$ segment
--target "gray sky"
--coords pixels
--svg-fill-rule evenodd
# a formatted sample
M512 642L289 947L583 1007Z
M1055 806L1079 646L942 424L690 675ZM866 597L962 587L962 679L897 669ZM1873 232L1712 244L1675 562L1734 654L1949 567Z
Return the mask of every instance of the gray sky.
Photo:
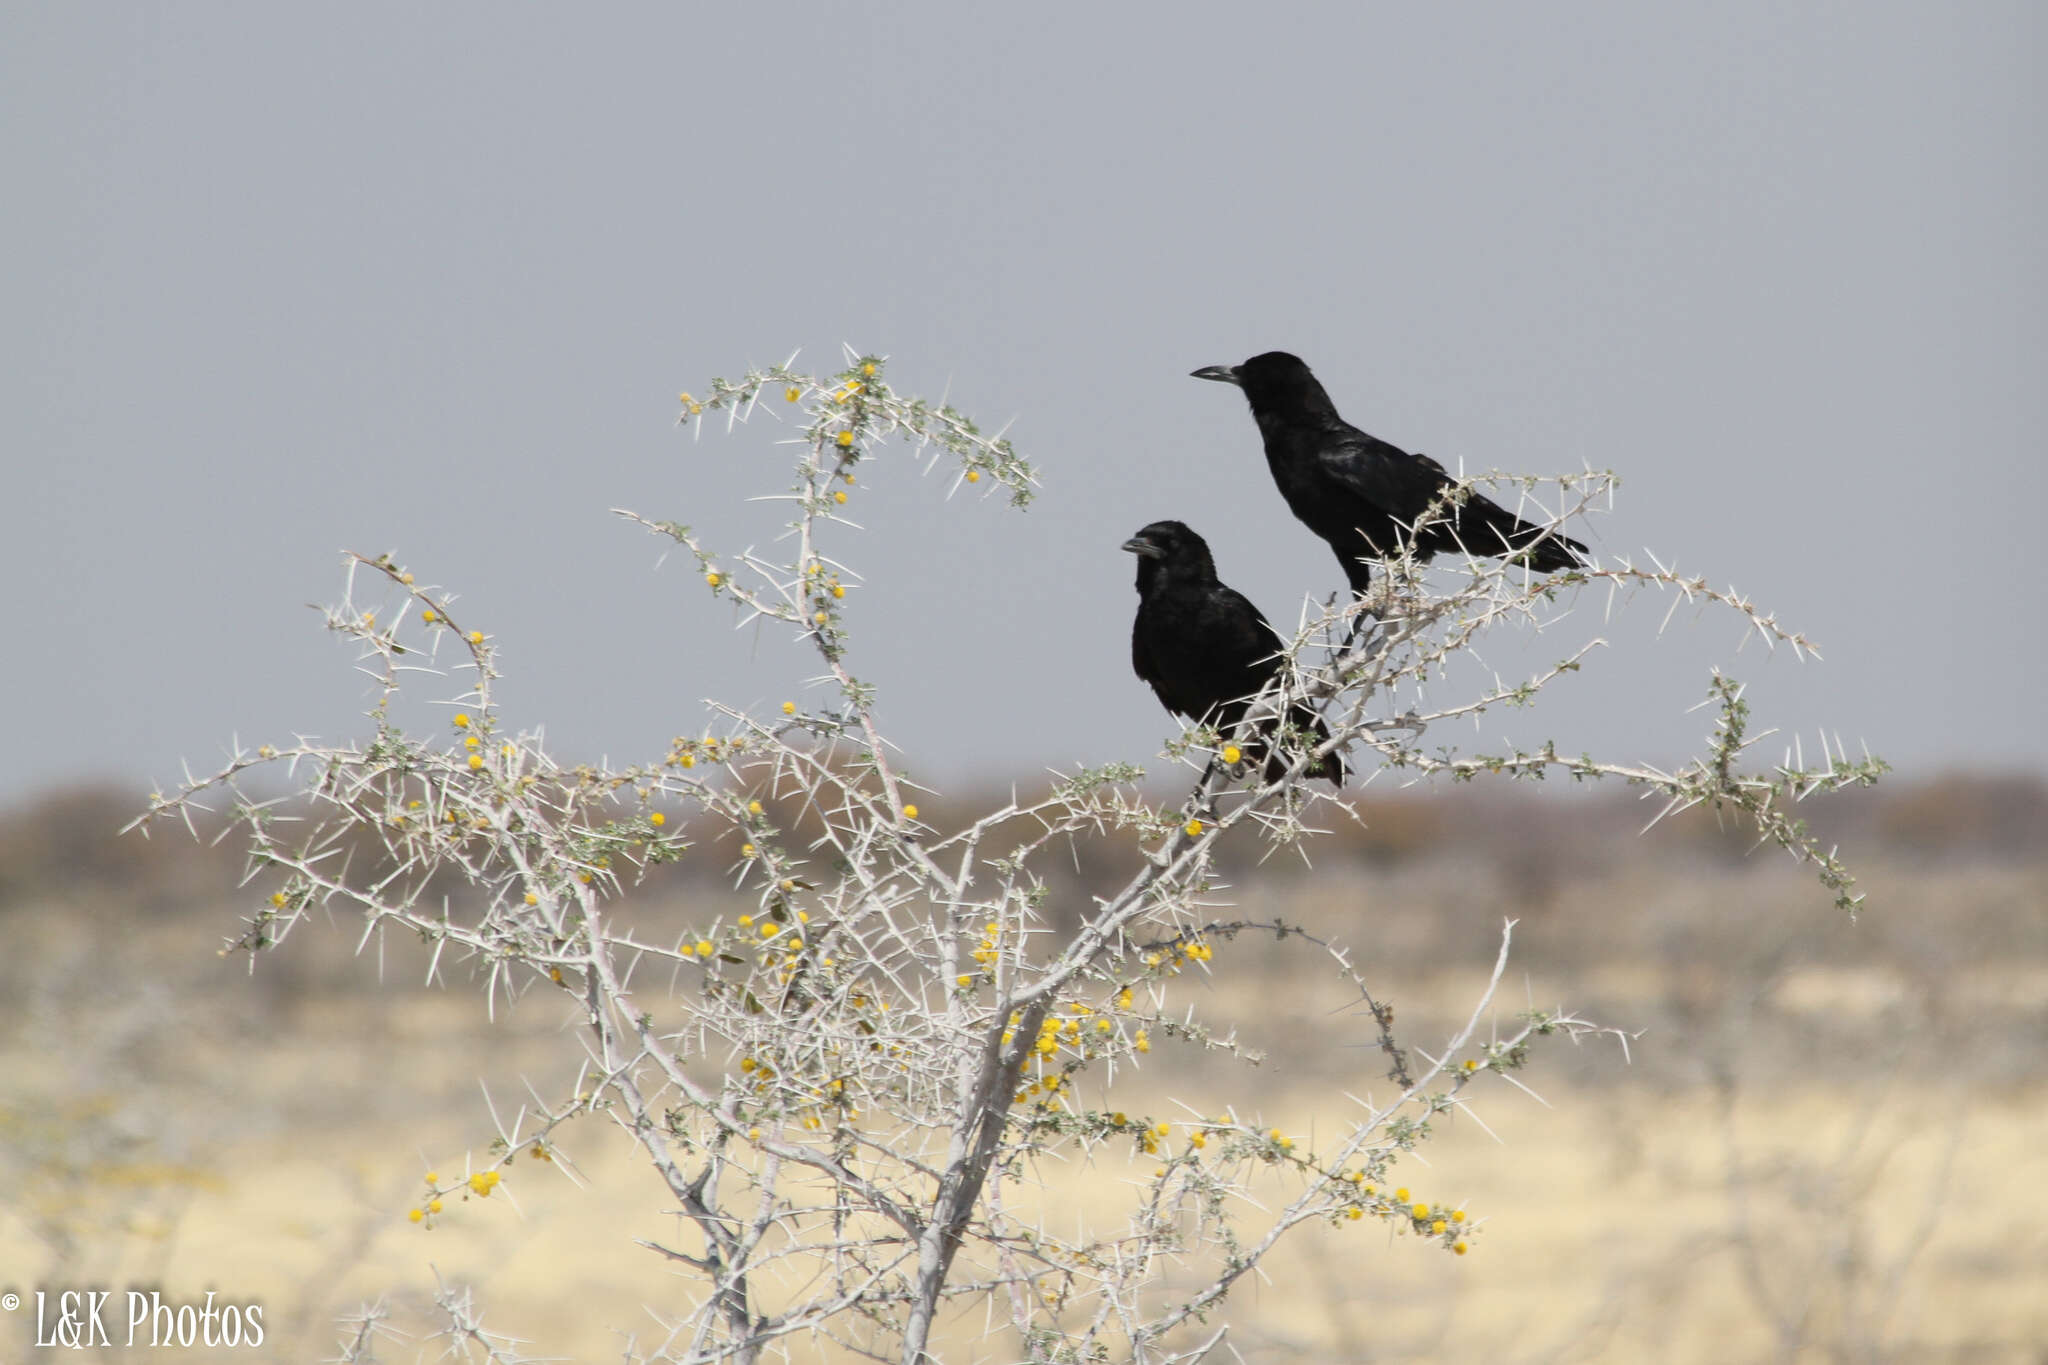
M1553 641L1488 654L1505 671L1556 658L1574 628L1615 646L1506 736L1659 761L1691 751L1709 662L1750 680L1760 719L1865 742L1907 770L2048 763L2034 526L2043 513L2045 12L1986 4L1009 7L17 5L0 10L0 165L7 187L0 397L9 415L5 546L14 603L3 698L13 730L0 798L91 775L149 785L244 741L362 734L363 683L305 605L338 595L340 549L394 550L499 640L511 723L545 722L558 754L631 761L702 725L701 698L774 703L815 667L771 639L726 633L731 611L609 507L690 521L729 549L768 540L775 518L738 500L784 481L775 429L694 442L673 428L676 392L790 353L835 368L842 341L890 354L897 388L950 396L1043 467L1044 495L1022 516L885 458L849 505L871 532L835 548L872 578L854 600L855 661L917 769L940 778L1151 755L1175 728L1129 671L1130 531L1175 516L1209 536L1224 576L1279 619L1339 585L1335 563L1274 492L1241 398L1186 371L1280 346L1307 357L1355 424L1467 468L1619 470L1620 504L1583 534L1606 557L1650 550L1750 593L1823 643L1825 664L1731 651L1740 631L1715 617L1656 640L1662 602L1602 628L1597 598Z

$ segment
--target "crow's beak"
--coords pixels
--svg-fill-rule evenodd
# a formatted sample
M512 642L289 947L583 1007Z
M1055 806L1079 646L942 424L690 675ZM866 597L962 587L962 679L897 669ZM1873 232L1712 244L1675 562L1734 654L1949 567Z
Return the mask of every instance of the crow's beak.
M1213 365L1201 368L1191 372L1191 377L1242 386L1234 368L1226 365Z
M1120 549L1149 558L1164 558L1164 552L1158 545L1142 538L1134 537L1123 543Z

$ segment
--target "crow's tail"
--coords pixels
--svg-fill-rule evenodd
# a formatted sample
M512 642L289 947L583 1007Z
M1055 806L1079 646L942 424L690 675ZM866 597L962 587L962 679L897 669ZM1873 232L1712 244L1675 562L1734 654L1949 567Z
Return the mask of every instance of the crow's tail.
M1583 567L1590 552L1584 544L1547 528L1523 521L1491 501L1474 497L1472 509L1480 512L1485 530L1466 546L1476 554L1513 556L1519 553L1533 569L1540 573L1558 572Z

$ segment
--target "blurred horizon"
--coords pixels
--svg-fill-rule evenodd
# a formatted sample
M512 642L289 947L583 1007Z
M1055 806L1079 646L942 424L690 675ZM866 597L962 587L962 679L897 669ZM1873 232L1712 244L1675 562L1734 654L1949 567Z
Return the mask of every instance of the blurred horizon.
M1514 952L1489 1018L1504 1029L1526 1008L1569 1009L1630 1036L1537 1048L1519 1079L1541 1097L1490 1084L1397 1170L1417 1198L1471 1210L1472 1254L1459 1258L1367 1224L1301 1229L1222 1315L1244 1360L1274 1365L1344 1360L1725 1364L1812 1355L1880 1362L2035 1365L2048 1311L2033 1284L2048 1249L2042 1126L2048 1122L2048 1054L2040 1004L2048 970L2048 781L2024 778L1889 783L1809 803L1816 834L1839 841L1869 900L1852 922L1808 871L1696 809L1638 837L1643 813L1621 796L1565 803L1493 787L1360 797L1362 817L1310 842L1314 866L1225 839L1210 903L1221 921L1294 924L1351 951L1406 1046L1431 1051L1465 1021L1511 918ZM360 914L332 906L256 957L218 951L270 904L267 873L247 881L243 845L165 826L149 839L113 833L135 806L123 793L75 791L0 813L0 1155L0 1259L10 1291L149 1285L169 1298L261 1303L277 1359L327 1359L347 1314L377 1300L416 1338L433 1330L436 1285L471 1289L491 1326L565 1359L616 1359L623 1336L691 1301L696 1286L632 1237L691 1247L657 1178L601 1114L554 1132L555 1161L507 1166L502 1199L450 1201L431 1233L410 1223L423 1171L482 1169L504 1122L586 1077L575 996L548 989L480 991L493 970L400 932L364 940ZM1159 1009L1190 1012L1260 1060L1254 1066L1162 1030L1142 1063L1076 1079L1074 1104L1176 1123L1229 1108L1244 1122L1325 1142L1387 1085L1374 1027L1351 989L1294 938L1211 931L1214 956L1174 983ZM697 932L759 906L729 881L729 843L707 832L706 843L608 900L609 923L651 943ZM1044 1162L1042 1195L1061 1218L1114 1217L1154 1160L1106 1143ZM1058 931L1143 855L1128 830L1044 858L1046 928ZM947 1359L1010 1358L975 1308L947 1316ZM692 984L642 970L635 993L653 1011ZM0 1351L29 1342L30 1313L0 1319ZM715 1048L693 1064L732 1066Z

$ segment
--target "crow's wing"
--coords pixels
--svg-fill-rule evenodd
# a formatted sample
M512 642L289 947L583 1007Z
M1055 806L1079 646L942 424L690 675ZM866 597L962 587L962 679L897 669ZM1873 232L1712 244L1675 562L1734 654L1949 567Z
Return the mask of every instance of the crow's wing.
M1326 438L1317 451L1320 469L1335 485L1403 523L1413 523L1451 480L1444 468L1429 456L1412 453L1351 427L1343 435Z

